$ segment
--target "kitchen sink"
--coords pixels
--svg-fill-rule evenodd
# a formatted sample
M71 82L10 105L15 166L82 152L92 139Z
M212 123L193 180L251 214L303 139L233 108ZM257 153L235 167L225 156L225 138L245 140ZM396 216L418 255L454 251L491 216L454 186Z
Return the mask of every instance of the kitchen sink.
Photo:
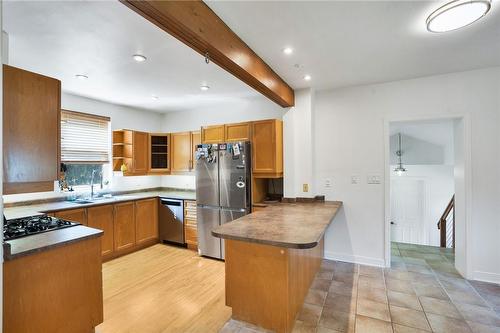
M73 201L74 203L79 204L87 204L92 203L95 201L85 200L77 200Z

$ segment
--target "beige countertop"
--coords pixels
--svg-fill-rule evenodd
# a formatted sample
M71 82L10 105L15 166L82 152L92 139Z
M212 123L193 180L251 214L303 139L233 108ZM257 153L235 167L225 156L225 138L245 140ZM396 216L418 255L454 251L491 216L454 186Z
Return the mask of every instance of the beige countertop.
M130 201L156 197L163 197L187 200L195 200L196 196L195 191L183 190L161 190L157 191L151 191L137 192L126 194L113 196L112 198L102 198L91 203L82 204L69 201L57 201L33 204L8 207L4 208L4 214L7 220L12 219L42 214L44 213L63 210L89 207L98 205L111 204L118 202Z
M213 235L220 238L250 242L289 248L296 248L303 249L315 247L320 241L329 225L336 215L343 203L339 201L325 202L297 203L282 203L270 205L264 209L242 217L234 221L215 228L212 232Z

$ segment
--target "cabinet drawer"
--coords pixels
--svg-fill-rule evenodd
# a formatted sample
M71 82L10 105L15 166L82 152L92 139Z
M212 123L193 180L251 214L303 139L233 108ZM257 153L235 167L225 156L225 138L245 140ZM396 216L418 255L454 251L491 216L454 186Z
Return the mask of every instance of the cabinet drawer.
M185 228L185 239L187 244L190 244L197 245L197 229L194 227L193 227L186 225Z
M196 201L184 201L184 213L185 219L197 220L195 219L197 218L196 211Z
M188 226L192 227L196 229L197 227L197 220L195 219L185 218L185 220L184 221L186 226Z

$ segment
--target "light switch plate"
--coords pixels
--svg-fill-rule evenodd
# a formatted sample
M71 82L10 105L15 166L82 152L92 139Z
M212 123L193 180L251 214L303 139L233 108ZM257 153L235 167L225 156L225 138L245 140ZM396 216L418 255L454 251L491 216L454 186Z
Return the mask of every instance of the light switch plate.
M360 177L357 175L352 175L351 178L351 184L355 185L360 183Z
M303 192L308 192L308 184L303 184Z
M367 184L381 184L381 176L379 175L368 175L367 178Z
M326 178L324 184L325 188L331 188L332 186L332 179L328 178Z

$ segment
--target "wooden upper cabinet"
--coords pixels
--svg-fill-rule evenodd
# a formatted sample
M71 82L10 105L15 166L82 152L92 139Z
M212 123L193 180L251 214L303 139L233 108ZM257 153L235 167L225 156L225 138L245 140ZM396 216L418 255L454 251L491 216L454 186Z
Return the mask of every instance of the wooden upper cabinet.
M85 208L82 208L78 209L73 209L61 211L56 212L54 215L55 217L74 222L79 223L83 225L87 225L87 216Z
M158 198L152 198L148 199L140 200L135 202L135 216L136 238L136 244L139 245L146 242L153 241L158 239Z
M195 153L199 144L201 144L201 135L200 131L195 131L191 132L191 147L192 145L191 156L190 169L193 170L194 170L195 160Z
M180 172L189 172L191 169L191 160L192 162L191 153L192 149L191 142L191 132L181 132L177 133L171 133L171 141L172 145L171 150L171 173Z
M88 226L94 228L102 230L104 233L101 239L101 253L103 257L109 256L113 254L114 248L114 214L113 205L101 205L87 208L87 222Z
M148 170L149 152L148 148L149 142L149 138L148 133L135 131L133 133L133 174L146 174Z
M283 177L283 139L282 120L271 119L273 120L268 120L256 121L252 123L252 157L253 173L255 177L274 178Z
M114 251L125 251L134 247L136 243L135 213L135 202L126 202L124 203L119 203L114 205Z
M202 143L210 144L211 143L220 143L225 142L225 126L223 125L214 125L212 126L206 126L201 128L201 135Z
M54 191L54 181L58 180L60 159L60 118L61 82L55 79L3 64L3 193L6 194L47 191Z
M225 126L225 140L223 140L227 142L234 141L247 141L251 140L251 133L252 123L250 122L243 122L245 123L241 123L227 124Z
M150 133L149 136L149 164L148 173L159 174L168 174L170 170L170 134L166 133Z

